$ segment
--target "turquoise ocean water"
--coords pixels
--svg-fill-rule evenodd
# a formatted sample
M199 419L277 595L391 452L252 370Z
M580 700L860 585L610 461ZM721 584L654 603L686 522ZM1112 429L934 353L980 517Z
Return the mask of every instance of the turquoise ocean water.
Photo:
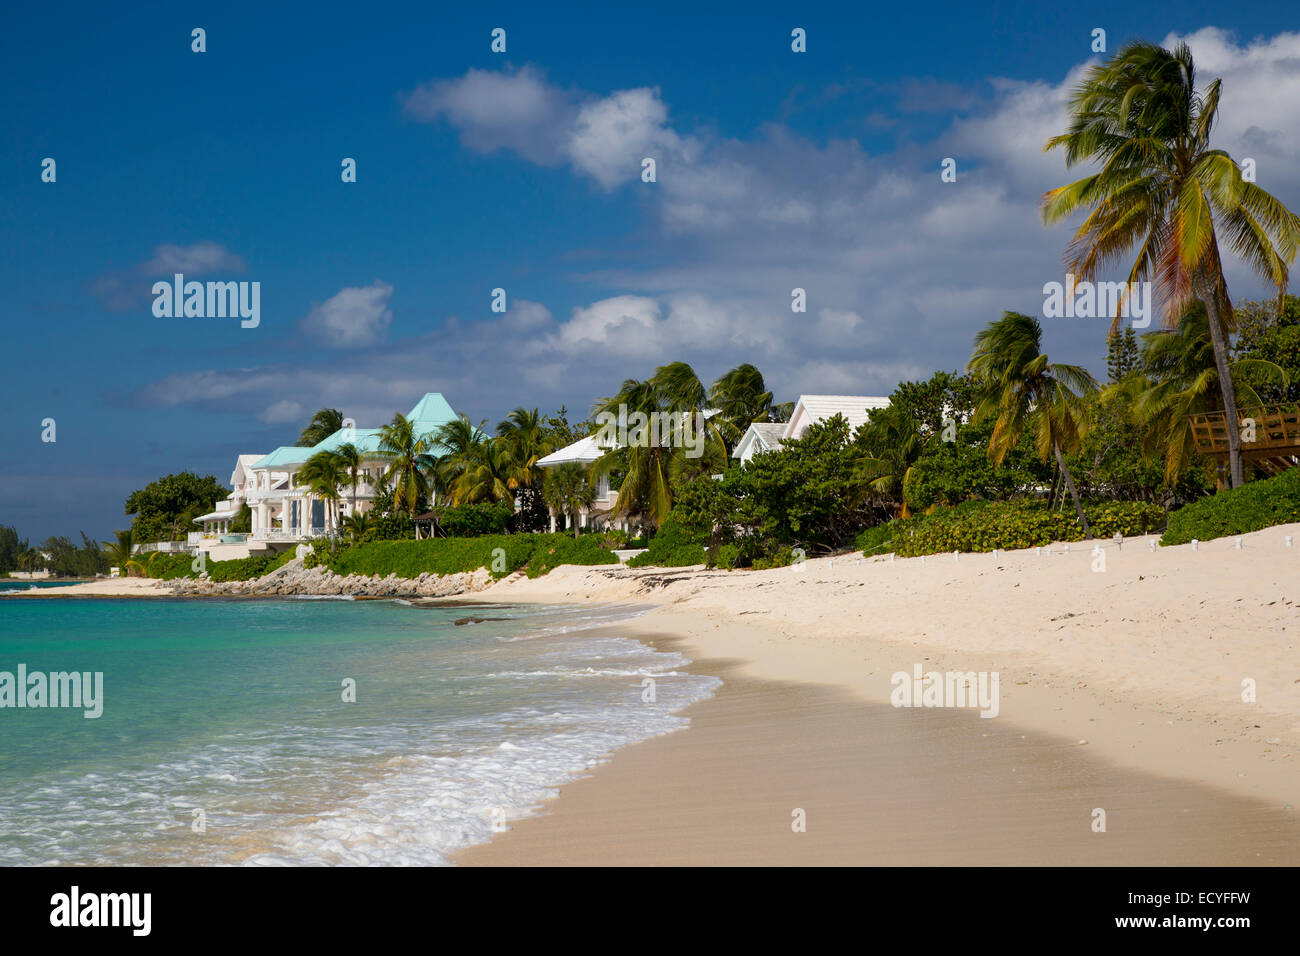
M535 808L564 781L600 762L618 747L686 725L676 712L713 691L717 679L683 671L684 659L620 636L618 624L642 609L521 606L418 607L400 601L27 599L0 596L0 672L103 672L103 714L95 720L74 709L0 707L0 864L441 864L452 850L484 840ZM344 702L345 681L355 681L355 702ZM493 619L456 627L454 620L471 616ZM654 702L646 701L643 681L654 679Z

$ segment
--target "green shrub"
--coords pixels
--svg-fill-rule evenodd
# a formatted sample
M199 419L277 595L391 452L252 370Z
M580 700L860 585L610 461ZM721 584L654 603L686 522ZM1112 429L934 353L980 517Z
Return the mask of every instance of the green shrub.
M483 502L443 508L436 510L440 527L449 537L464 537L505 534L509 529L511 522L514 517L514 508L511 501Z
M855 540L855 550L860 551L867 555L887 553L891 550L895 528L895 521L890 521L865 529L858 534Z
M668 567L679 567L707 563L705 543L697 532L688 531L670 515L650 541L647 550L627 561L629 567L661 566Z
M893 549L898 555L907 557L948 552L985 552L993 549L1014 550L1050 544L1054 541L1083 541L1083 530L1072 511L1056 511L1037 501L991 502L972 501L958 506L893 522ZM1094 537L1107 538L1118 532L1127 537L1143 534L1158 528L1163 522L1163 511L1156 505L1137 502L1104 502L1085 507Z
M334 552L318 549L303 563L311 567L327 567L338 575L394 576L411 579L425 572L440 575L468 572L487 567L497 579L524 567L533 578L563 564L589 565L617 563L617 557L605 547L598 536L575 538L567 534L482 535L477 537L365 542L341 548Z
M1276 477L1248 483L1240 488L1224 491L1186 506L1170 514L1168 529L1160 540L1162 545L1183 544L1193 539L1204 540L1256 531L1270 526L1300 521L1300 469L1293 468Z
M294 558L296 550L291 549L275 554L253 554L246 558L223 561L206 561L206 569L209 579L214 582L246 581L261 577L276 570Z

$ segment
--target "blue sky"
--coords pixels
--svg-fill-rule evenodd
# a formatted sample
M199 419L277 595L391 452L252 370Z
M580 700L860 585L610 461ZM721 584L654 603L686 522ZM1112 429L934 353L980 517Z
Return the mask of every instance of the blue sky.
M124 496L160 474L189 469L227 479L236 456L290 443L315 408L330 403L370 426L435 390L477 422L521 405L578 410L668 360L687 359L707 381L744 360L759 365L782 400L806 391L887 394L896 382L963 364L975 330L1007 308L1038 313L1045 281L1059 280L1067 227L1043 228L1036 197L1070 175L1040 144L1063 126L1062 96L1089 61L1092 28L1105 28L1111 51L1128 39L1189 38L1203 75L1226 80L1218 146L1258 160L1260 184L1299 209L1300 36L1292 4L1263 3L1142 10L1127 4L926 4L889 12L749 3L702 14L698 4L540 12L536 5L498 5L484 15L319 5L309 15L242 3L119 10L58 4L8 9L0 34L0 191L7 383L0 470L7 492L0 519L33 540L84 530L101 539L125 524ZM233 319L154 317L149 287L181 265L188 278L260 281L261 325L245 330ZM1045 321L1049 353L1102 370L1104 321ZM1243 272L1228 273L1234 299L1258 297L1264 288ZM807 289L808 313L790 313L790 289ZM940 183L939 162L957 158L958 183ZM658 182L640 182L641 157L656 157ZM342 158L357 159L357 183L340 182ZM207 53L191 53L191 28L207 30ZM491 289L506 289L508 313L491 313ZM792 28L807 30L808 53L790 51ZM507 53L490 52L492 28L506 29ZM57 420L57 443L40 442L45 417ZM44 157L56 159L57 182L40 182Z

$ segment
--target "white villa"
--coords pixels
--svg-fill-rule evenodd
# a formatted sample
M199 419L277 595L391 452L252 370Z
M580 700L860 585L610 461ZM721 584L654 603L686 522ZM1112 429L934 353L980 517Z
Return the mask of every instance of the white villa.
M194 520L202 524L204 531L189 533L187 547L192 552L204 551L219 561L294 544L338 530L327 523L326 503L307 486L297 481L298 473L309 458L320 452L336 450L349 441L368 456L357 476L355 514L369 511L387 464L378 454L380 428L344 427L312 447L282 446L265 455L240 454L231 477L231 494L216 505L213 511ZM441 393L426 393L408 414L417 435L434 432L457 416ZM230 534L231 523L246 501L252 512L251 534ZM340 488L339 519L353 514L353 490L350 485Z
M591 435L556 451L538 460L538 465L543 468L553 468L562 464L575 463L587 467L602 457L609 450L598 445L596 435ZM595 501L590 509L584 509L579 515L579 526L586 529L602 516L612 515L618 495L617 490L611 490L608 475L602 475L598 482ZM548 506L550 517L549 530L555 533L560 516ZM630 524L625 518L610 521L622 530L630 530Z
M788 423L752 423L733 451L732 457L746 463L758 452L780 450L784 442L800 438L811 424L827 420L837 414L842 414L849 423L850 433L868 420L868 410L886 408L890 401L885 397L837 395L800 395Z

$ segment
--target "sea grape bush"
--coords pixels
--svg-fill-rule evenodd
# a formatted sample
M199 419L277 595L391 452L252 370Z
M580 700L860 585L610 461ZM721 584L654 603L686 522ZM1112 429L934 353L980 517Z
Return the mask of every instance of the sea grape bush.
M1222 536L1244 534L1277 524L1300 522L1300 469L1292 468L1274 478L1251 482L1240 488L1224 491L1186 506L1170 515L1168 528L1161 540L1162 545L1182 544L1194 539L1209 540Z

